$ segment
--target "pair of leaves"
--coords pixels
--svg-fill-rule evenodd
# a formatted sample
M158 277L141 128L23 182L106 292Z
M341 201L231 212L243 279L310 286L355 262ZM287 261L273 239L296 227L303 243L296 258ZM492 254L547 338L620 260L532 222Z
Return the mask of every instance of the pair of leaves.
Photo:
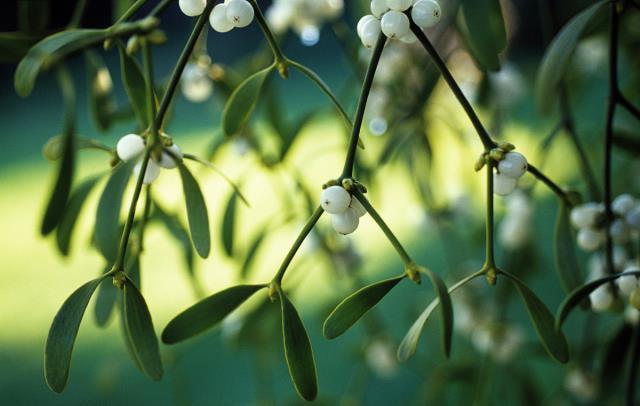
M557 216L555 228L555 242L554 246L555 266L557 274L564 289L567 293L579 286L583 280L575 251L574 239L570 223L569 216L571 209L565 202L561 202Z
M197 181L183 163L179 163L178 167L182 182L189 226L192 241L198 255L203 258L207 258L210 252L210 234L208 213L204 197Z
M461 18L460 30L464 40L471 54L479 65L485 69L495 71L500 69L500 62L499 55L505 48L507 44L506 30L499 0L463 0L461 3Z
M535 87L535 98L538 109L542 112L548 112L553 105L553 101L557 99L557 90L567 68L568 62L574 51L580 38L586 29L589 23L598 13L604 5L611 2L607 0L601 0L587 8L572 18L555 37L547 49L544 56L537 75Z

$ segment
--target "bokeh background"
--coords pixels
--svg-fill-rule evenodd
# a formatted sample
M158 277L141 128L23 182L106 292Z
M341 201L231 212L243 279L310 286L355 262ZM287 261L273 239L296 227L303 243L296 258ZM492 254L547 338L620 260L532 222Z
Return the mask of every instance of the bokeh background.
M42 75L29 99L20 99L13 89L14 62L0 64L0 150L4 152L0 165L0 257L2 261L0 303L0 404L285 404L298 402L284 363L278 318L267 314L259 320L267 325L242 339L244 318L258 302L246 305L220 327L176 347L161 346L167 376L160 382L150 382L136 369L127 355L116 316L105 329L95 326L91 303L76 341L69 386L61 396L47 389L42 372L44 340L55 312L72 290L101 272L105 265L90 243L100 185L83 209L69 259L59 256L52 240L39 237L39 223L56 167L42 157L42 146L60 131L63 113L60 93L51 74ZM497 399L506 404L571 404L581 398L567 389L567 377L578 366L596 393L600 348L623 323L620 313L593 317L581 312L570 319L566 330L576 355L589 351L596 355L586 363L576 358L568 367L553 363L544 353L512 288L501 281L494 289L479 279L454 298L458 328L451 361L441 355L436 319L428 324L415 358L398 365L393 352L406 331L433 296L429 287L403 282L374 311L344 336L329 342L321 334L322 321L339 300L360 285L400 273L403 266L372 220L365 216L356 234L332 240L335 250L333 259L312 242L305 243L286 280L310 334L316 357L322 404L423 404L433 402L493 404ZM341 169L346 146L345 128L322 94L300 75L294 72L287 81L275 78L270 83L289 122L310 112L317 113L301 130L286 163L270 169L241 139L225 142L216 153L214 163L233 179L239 180L251 207L240 206L237 218L236 259L224 255L220 235L222 216L231 188L218 176L194 165L210 211L214 249L209 259L196 261L195 282L186 270L180 248L159 225L151 225L142 262L142 287L159 332L173 316L199 298L242 281L238 267L255 231L268 222L271 228L248 277L251 281L269 280L305 220L305 200L291 173L297 172L312 195ZM370 198L415 258L451 283L480 268L483 257L484 176L473 173L473 164L482 147L445 83L438 82L422 113L432 150L428 176L438 214L424 204L417 191L402 153L383 165L376 162L394 134L365 128L363 162L376 171L368 182ZM534 108L532 84L545 44L537 1L503 1L511 39L502 72L483 76L466 52L455 45L447 58L455 75L500 139L511 142L559 184L586 191L569 137L557 136L549 150L539 149L558 117L542 117ZM601 141L605 117L607 60L606 27L601 24L579 46L570 69L569 83L577 130L597 175L601 173ZM513 250L499 243L499 264L526 279L553 311L564 296L553 268L552 241L557 202L549 191L538 185L528 198L533 210L527 242ZM338 37L331 22L320 27L318 44L305 45L294 31L282 37L285 53L315 70L339 96L349 112L353 111L360 81L358 65ZM204 157L221 136L219 129L224 97L214 85L213 95L205 103L191 103L178 94L167 131L185 151ZM266 45L256 23L224 35L209 31L208 50L215 64L246 67L245 59ZM161 17L169 42L154 49L156 78L167 78L193 25L173 4ZM84 61L80 56L69 59L78 94L78 133L113 146L119 137L133 130L131 123L118 123L105 133L98 132L89 115ZM621 76L624 89L638 89L637 60L638 16L630 16L624 25ZM614 192L637 193L640 186L639 167L635 154L616 150ZM486 322L514 332L514 349L505 356L488 352L477 332ZM156 194L169 209L184 215L178 173L164 172L156 185ZM105 27L112 22L111 2L89 2L82 26ZM78 178L106 170L110 159L103 152L81 152ZM355 0L349 0L338 22L352 42L357 39L354 26L365 7ZM52 11L47 28L52 31L66 24L76 2L39 2ZM126 100L119 76L117 51L102 52L111 73L118 101ZM568 1L557 7L553 31L590 1ZM10 1L0 17L2 31L18 30L17 3ZM272 137L262 102L252 123L256 136ZM481 84L488 80L495 85L494 103L481 102ZM638 124L621 112L619 126L637 131ZM504 199L496 198L497 221L501 221L508 207ZM427 61L419 59L397 66L397 75ZM601 390L616 399L616 383ZM328 218L322 218L319 228L329 231ZM525 177L522 186L528 190L534 180ZM580 402L598 401L587 395ZM579 252L586 270L587 256ZM336 257L344 266L335 269ZM266 9L271 2L258 2Z

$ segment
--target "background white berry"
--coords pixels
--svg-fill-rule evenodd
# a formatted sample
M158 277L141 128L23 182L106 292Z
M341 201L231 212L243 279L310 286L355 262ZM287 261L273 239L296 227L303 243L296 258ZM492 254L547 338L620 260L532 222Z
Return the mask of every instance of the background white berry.
M600 312L605 311L609 309L613 302L613 296L607 284L604 284L595 289L589 296L591 304L591 308L595 311Z
M392 38L399 38L405 35L409 30L409 20L407 16L403 13L398 11L391 10L384 14L381 19L381 30L387 37Z
M376 43L380 35L381 29L379 20L373 18L363 23L361 30L360 37L362 44L367 48L372 48Z
M500 173L493 173L493 181L494 193L501 196L506 196L513 192L517 184L517 180L513 178Z
M206 69L195 63L188 63L185 67L180 83L182 92L185 98L191 102L198 103L205 101L209 98L213 90L213 83L209 77L208 77Z
M631 209L633 209L636 204L635 199L631 195L627 194L623 194L618 196L612 201L611 206L614 213L624 217Z
M596 219L598 215L601 211L601 206L597 203L593 202L590 202L574 207L570 214L570 220L574 227L579 228L591 227L595 225Z
M356 197L352 197L349 207L354 210L356 214L360 217L364 216L367 212L363 205L360 202Z
M429 28L435 26L439 22L441 14L441 9L439 3L433 0L418 0L413 6L411 13L412 19L415 24L421 28Z
M387 4L387 0L372 0L370 6L371 13L377 18L380 18L383 14L389 10L389 8Z
M123 161L128 161L138 156L143 152L145 148L144 139L140 136L136 134L128 134L120 138L116 146L116 152L119 158Z
M226 12L226 4L217 4L213 9L210 15L209 20L210 24L215 31L222 33L228 32L234 28L233 23L227 19Z
M160 167L153 159L149 159L148 163L143 180L143 184L150 184L157 179L160 173ZM138 162L133 169L134 176L138 177L140 173L142 166L142 162Z
M593 251L600 247L603 241L604 237L602 232L597 231L587 228L583 228L578 232L577 237L577 243L580 248L586 251Z
M527 162L525 157L521 154L517 152L512 152L505 153L504 159L500 161L498 165L498 169L500 172L502 174L516 179L520 177L526 172L527 166Z
M408 9L411 5L413 1L411 0L387 0L387 5L391 10L400 11L404 11Z
M159 166L166 169L172 169L176 168L177 164L176 160L166 151L170 151L174 155L180 160L184 157L179 146L175 143L170 146L165 148L162 154L160 159Z
M341 234L345 235L349 234L353 232L357 229L359 222L359 217L353 208L348 208L342 213L332 215L331 218L332 225L335 231Z
M206 0L179 0L179 7L182 12L186 15L192 17L200 15L204 10L206 6Z
M623 294L627 296L631 294L634 289L638 288L638 278L634 275L625 275L616 279L616 284L618 288ZM624 271L636 271L640 270L636 268L629 268Z
M226 6L226 15L227 19L232 23L234 27L245 27L251 23L254 17L254 10L251 4L246 0L231 0Z
M615 243L624 244L628 241L630 232L629 226L621 219L616 219L610 226L610 234Z
M340 186L330 186L322 191L320 199L322 208L328 213L333 214L340 214L345 212L348 208L351 202L351 196L345 189Z

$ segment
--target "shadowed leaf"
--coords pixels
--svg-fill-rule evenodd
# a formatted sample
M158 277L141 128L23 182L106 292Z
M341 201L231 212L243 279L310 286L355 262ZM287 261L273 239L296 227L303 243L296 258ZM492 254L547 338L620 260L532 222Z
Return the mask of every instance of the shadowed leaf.
M127 54L121 42L118 46L120 57L121 78L130 103L140 125L140 128L147 128L149 124L148 122L147 109L148 102L147 97L147 88L145 79L140 66L136 60Z
M66 134L63 139L63 151L58 173L55 184L44 215L41 226L41 235L49 235L61 221L65 214L65 210L68 204L69 195L70 195L74 169L75 154L74 149L74 138L72 134Z
M59 251L65 256L69 255L70 247L70 243L74 228L81 210L89 194L93 188L103 175L99 175L87 179L78 186L72 193L62 218L56 230L56 240Z
M575 251L574 240L569 219L570 208L563 203L560 203L559 211L557 217L555 229L555 239L554 250L556 271L564 289L568 293L580 285L583 278L581 274L577 258Z
M504 50L507 44L505 25L499 0L463 0L461 3L463 22L461 29L463 38L475 60L484 68L490 70L500 70L500 65L499 54Z
M189 227L192 241L197 253L203 258L207 258L210 252L210 234L208 213L205 201L201 190L196 180L184 164L180 163L178 166L182 182L187 212Z

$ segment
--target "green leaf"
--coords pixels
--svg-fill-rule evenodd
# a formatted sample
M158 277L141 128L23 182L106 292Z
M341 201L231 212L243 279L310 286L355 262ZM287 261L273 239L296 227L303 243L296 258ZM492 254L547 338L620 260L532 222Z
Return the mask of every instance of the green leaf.
M232 192L226 206L223 218L223 223L221 231L222 235L223 246L226 253L229 257L233 257L233 249L234 237L235 233L237 197L237 193Z
M120 64L122 81L130 103L139 123L141 128L147 128L149 125L147 111L148 102L147 97L146 82L140 66L136 60L127 54L125 48L119 41L118 46L120 57Z
M461 33L472 55L482 68L489 70L500 70L500 65L499 54L504 50L507 44L506 30L499 0L464 0L461 2L462 16Z
M535 97L538 109L542 112L548 112L554 104L554 102L557 98L557 92L558 86L563 77L567 67L568 62L576 47L579 39L594 16L601 10L604 5L610 2L607 0L601 0L587 8L572 18L562 29L552 41L546 51L537 74L535 89Z
M555 264L557 274L564 289L567 293L578 287L583 279L575 251L574 241L569 218L570 208L563 201L560 205L555 228L555 242L554 246Z
M130 178L133 162L119 164L114 168L101 196L97 207L94 240L96 246L100 252L108 262L113 262L116 256L120 239L120 215L123 197L125 190Z
M41 226L41 235L47 235L52 232L55 228L62 220L68 203L73 177L75 156L74 147L74 138L72 134L66 134L63 139L63 153L56 181L43 218Z
M59 251L66 257L70 251L70 243L74 228L81 210L87 198L91 191L100 179L101 179L102 175L98 175L87 179L80 184L72 193L61 220L56 230L56 240Z
M96 324L100 327L105 327L109 321L116 303L118 289L111 283L102 283L97 290L94 308L94 313ZM110 267L107 267L106 271L110 270Z
M210 234L208 213L205 201L201 190L196 180L183 163L180 163L178 166L182 182L185 199L188 220L192 241L197 253L203 258L209 257L210 249Z
M272 65L255 73L242 82L234 91L229 98L224 108L222 115L222 126L225 136L231 136L237 134L247 122L257 103L262 88L267 77L274 69L276 65Z
M536 332L544 347L551 357L562 363L566 363L569 359L568 345L566 339L560 330L555 328L553 316L544 303L527 287L525 283L513 275L503 271L498 272L505 276L513 282L521 297L526 307L531 320L535 328Z
M184 159L191 160L205 166L213 171L222 177L238 196L247 207L251 207L248 201L241 191L239 186L235 183L223 172L217 167L210 162L200 158L194 155L185 153L184 155Z
M372 284L361 289L351 295L338 304L325 321L323 327L323 334L325 338L332 339L341 335L346 331L366 313L373 307L392 289L406 276L403 275Z
M449 357L451 349L451 345L453 329L453 310L450 296L446 286L440 277L426 268L420 267L420 271L428 276L441 304L440 308L441 310L441 333L443 350L446 357Z
M146 302L137 287L127 278L124 287L124 308L125 320L134 355L139 362L144 372L150 377L155 380L161 380L163 373L163 369L159 351L158 341L153 328L152 320Z
M267 234L267 227L264 227L258 232L248 248L242 266L241 264L240 272L242 277L245 278L248 276L251 266L260 246L264 240Z
M556 327L559 331L563 323L574 308L587 299L591 292L592 292L600 286L604 284L612 281L624 275L635 275L640 277L640 271L628 271L626 272L610 275L594 280L575 289L564 299L559 308L556 317Z
M116 111L116 106L112 88L111 77L108 69L102 58L98 53L91 51L86 51L85 56L87 72L89 92L89 104L90 112L99 130L104 131L108 130L112 122L112 118Z
M190 275L193 276L195 271L194 266L195 266L193 248L188 231L186 229L182 223L177 217L176 215L170 214L163 209L155 200L153 204L154 211L151 219L156 219L162 223L173 237L178 241L182 249L186 266Z
M316 370L313 352L309 338L305 328L296 309L284 293L279 290L281 304L283 337L285 356L291 378L297 391L301 397L310 402L315 399L318 391Z
M79 288L65 301L53 320L45 345L45 359L44 363L45 377L47 384L54 392L61 393L64 389L68 379L69 370L73 348L80 324L89 301L95 290L105 277L103 276L86 283Z
M262 289L267 285L239 285L219 292L204 299L185 310L172 319L165 328L162 334L162 341L167 344L173 344L185 340L203 332L211 328L221 321L260 289Z

